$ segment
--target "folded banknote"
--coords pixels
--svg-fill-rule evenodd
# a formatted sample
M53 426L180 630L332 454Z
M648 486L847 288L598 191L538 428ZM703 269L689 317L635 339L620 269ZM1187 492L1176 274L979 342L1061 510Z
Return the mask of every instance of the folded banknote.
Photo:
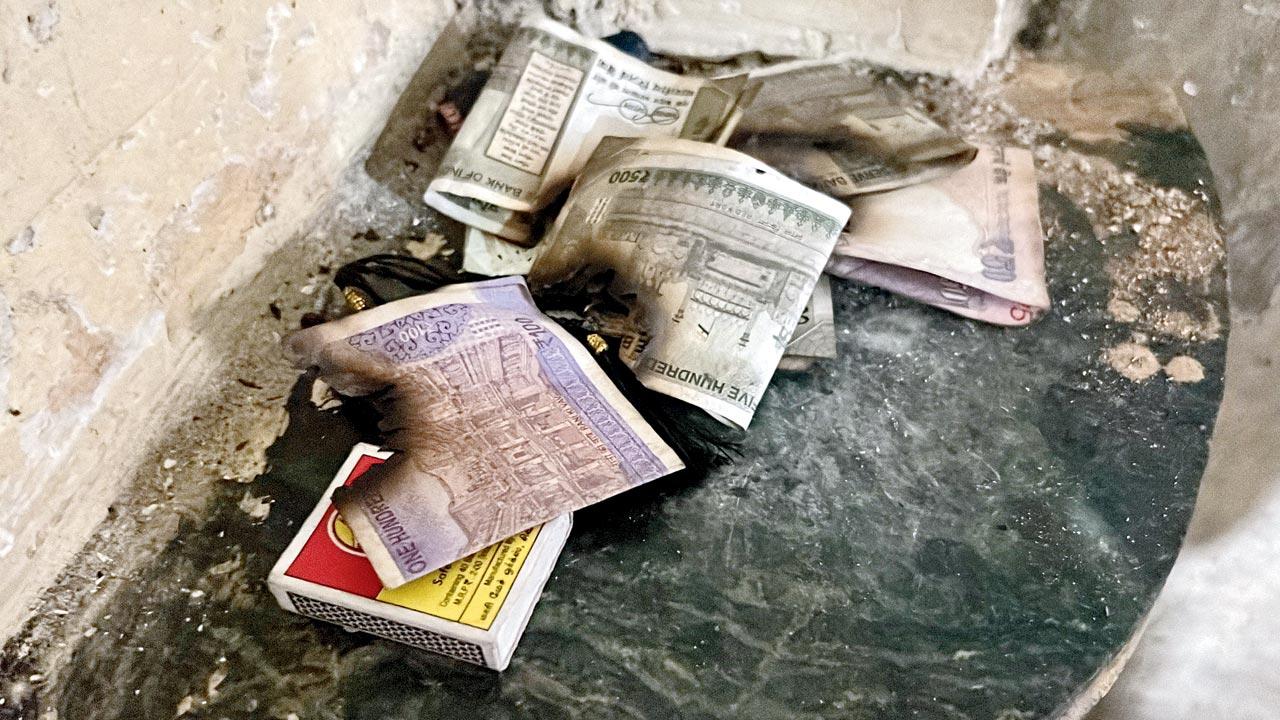
M1002 325L1027 325L1049 307L1044 264L1044 237L1039 218L1038 192L1033 159L1029 150L983 145L973 163L948 176L910 187L848 199L853 215L827 266L828 274L873 285L967 317Z
M613 385L586 349L535 307L521 278L504 278L447 287L371 309L293 334L285 349L299 367L318 367L320 376L340 393L358 395L379 392L387 447L401 452L334 496L335 503L385 586L393 588L521 531L683 468L682 462Z
M510 240L526 240L529 222L517 214L539 211L571 183L603 137L666 136L699 139L713 138L735 107L746 82L746 75L712 79L683 76L656 69L602 41L586 38L567 27L542 17L523 25L507 47L446 154L426 193L425 202L449 216Z
M610 140L602 145L581 174L548 236L543 240L529 276L534 287L561 286L572 292L609 276L609 295L630 307L618 354L646 387L696 405L726 423L745 429L783 354L849 212L848 206L791 180L749 156L711 144L675 139Z
M832 293L829 277L824 275L819 278L811 297L803 309L792 336L778 365L778 370L793 371L809 370L817 360L835 358L837 354Z
M484 201L443 192L429 191L424 196L425 203L434 209L468 226L523 246L528 246L534 241L533 232L534 219L531 214L508 209Z
M942 127L911 105L908 97L872 77L865 69L846 63L799 61L764 67L749 74L755 96L743 113L730 144L809 186L840 198L897 188L942 177L969 163L976 155L976 148Z
M528 273L536 253L536 248L527 248L482 231L474 227L468 227L464 238L463 259L462 269L466 272L493 277L513 275L524 275Z

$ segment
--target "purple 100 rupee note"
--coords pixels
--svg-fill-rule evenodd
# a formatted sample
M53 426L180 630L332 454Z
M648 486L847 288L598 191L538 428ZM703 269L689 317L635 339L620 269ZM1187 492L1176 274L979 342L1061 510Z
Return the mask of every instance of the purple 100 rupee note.
M518 532L682 468L682 463L613 385L584 347L535 307L520 277L451 286L296 333L285 345L297 365L318 367L322 378L340 392L359 395L379 391L387 447L401 451L334 499L386 586L395 587Z

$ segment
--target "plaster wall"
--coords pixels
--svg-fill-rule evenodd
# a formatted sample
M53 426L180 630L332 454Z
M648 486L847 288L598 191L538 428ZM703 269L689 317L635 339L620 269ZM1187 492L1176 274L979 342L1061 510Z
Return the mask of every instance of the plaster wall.
M289 238L377 130L454 7L448 0L332 0L322 3L252 0L236 3L58 0L0 0L0 355L0 522L0 635L17 628L35 594L52 579L105 515L109 504L130 477L147 442L178 421L219 361L206 340L206 330L235 320L219 315L218 304L254 275L270 252ZM245 338L275 353L277 338Z

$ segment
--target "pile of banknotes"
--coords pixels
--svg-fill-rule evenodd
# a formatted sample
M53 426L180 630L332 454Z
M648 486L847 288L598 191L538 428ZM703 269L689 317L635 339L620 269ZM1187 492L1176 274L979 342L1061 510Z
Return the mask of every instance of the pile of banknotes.
M713 78L669 73L606 43L542 18L521 26L475 96L448 113L454 139L424 197L426 204L466 225L463 268L494 279L448 286L304 330L287 340L288 353L342 394L380 397L386 446L400 452L334 497L337 507L388 588L402 584L521 531L683 468L683 460L601 368L591 348L538 309L542 293L604 295L609 302L590 302L593 322L643 387L694 407L737 431L745 431L777 370L802 370L837 353L835 327L858 319L833 316L832 283L865 283L978 321L1024 326L1049 309L1034 164L1028 150L968 142L945 130L867 72L844 64L790 63Z

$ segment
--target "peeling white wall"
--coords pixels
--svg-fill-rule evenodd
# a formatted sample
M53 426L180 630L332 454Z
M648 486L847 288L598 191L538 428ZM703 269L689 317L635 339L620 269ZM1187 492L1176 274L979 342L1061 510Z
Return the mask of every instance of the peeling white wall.
M17 628L31 600L83 543L133 469L144 443L174 421L168 413L201 385L216 360L201 340L202 324L218 321L211 308L259 270L266 255L290 237L355 156L380 130L388 112L455 7L449 0L331 0L323 3L276 0L212 3L151 0L0 0L0 451L7 460L0 474L0 601L0 637ZM264 352L275 352L274 339L263 338Z

